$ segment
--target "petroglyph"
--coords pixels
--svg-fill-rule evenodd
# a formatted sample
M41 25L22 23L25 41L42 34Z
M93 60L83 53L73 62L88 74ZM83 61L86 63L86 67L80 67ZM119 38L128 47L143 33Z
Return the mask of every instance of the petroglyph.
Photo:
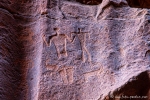
M72 84L74 79L73 80L73 75L74 71L72 67L70 68L65 67L63 68L60 70L59 69L59 73L62 79L64 84L66 85L67 84Z
M68 40L70 42L72 42L72 38L71 40L72 36L71 34L71 38L66 35L67 34L60 34L59 32L59 28L54 28L54 31L56 31L56 35L54 35L50 37L49 36L49 40L48 44L45 38L43 38L43 39L47 46L51 46L52 41L53 42L55 46L57 52L58 58L58 59L61 58L61 53L64 53L66 57L68 56L66 47L67 41ZM63 52L60 51L60 47L63 47Z
M95 77L93 76L100 77L98 76L102 73L103 69L101 67L100 69L89 72L84 73L85 80L87 83L90 77Z
M56 75L56 73L59 77L60 75L60 77L63 82L63 84L67 85L68 84L72 84L74 80L73 75L74 75L74 71L73 67L68 67L66 66L62 67L55 65L48 64L49 59L48 61L47 59L46 64L46 68L47 72L46 70L43 75L47 75L47 77L54 75Z
M63 69L59 71L59 73L62 79L64 84L68 84L67 74L66 69Z
M73 70L74 72L73 68L70 68L66 69L67 74L68 76L67 75L68 81L69 84L73 83Z
M78 28L78 32L71 32L75 34L76 34L76 35L80 41L82 52L82 61L85 62L85 56L84 58L85 52L86 52L88 56L88 61L91 62L91 56L89 52L86 47L86 34L88 34L89 39L90 37L89 32L81 32L81 28ZM73 42L75 39L74 37L74 39Z
M53 72L57 72L59 68L59 66L55 64L49 64L50 60L51 59L47 59L45 63L46 70L49 71Z
M56 65L54 65L48 64L49 59L48 61L47 59L46 64L46 69L49 70L53 71L57 71L59 67Z

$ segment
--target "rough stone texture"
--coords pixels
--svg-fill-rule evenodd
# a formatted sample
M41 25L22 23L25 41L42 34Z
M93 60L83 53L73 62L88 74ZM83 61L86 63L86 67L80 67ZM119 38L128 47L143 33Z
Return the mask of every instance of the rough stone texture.
M1 0L0 3L0 73L0 100L105 100L119 100L119 98L128 100L132 99L137 100L150 100L150 23L150 11L147 9L140 9L144 7L148 8L148 6L141 5L141 0L139 2L135 2L135 0L107 0L103 1L99 0L56 0ZM132 8L128 6L128 2L131 7L142 7L140 8Z
M40 2L36 1L28 0L1 0L0 3L0 56L0 76L1 74L0 81L0 100L32 100L30 99L36 100L38 97L38 90L39 86L38 86L40 74L40 69L42 53L42 36L40 31L41 27L40 12Z

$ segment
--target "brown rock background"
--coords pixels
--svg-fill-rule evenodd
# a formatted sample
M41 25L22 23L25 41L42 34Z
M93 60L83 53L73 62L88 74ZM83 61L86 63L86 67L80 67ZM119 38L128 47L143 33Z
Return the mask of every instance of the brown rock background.
M105 100L119 100L118 98L129 100L130 99L141 100L149 100L150 90L150 44L149 27L150 13L148 8L145 4L137 5L134 0L108 0L102 1L100 0L96 2L91 0L80 1L68 0L1 0L0 3L0 73L0 100ZM128 2L130 6L138 7L140 8L132 8L128 6ZM55 32L54 28L60 29ZM51 45L47 46L46 43L50 44L51 40ZM74 40L69 42L69 38ZM81 29L80 34L78 29Z

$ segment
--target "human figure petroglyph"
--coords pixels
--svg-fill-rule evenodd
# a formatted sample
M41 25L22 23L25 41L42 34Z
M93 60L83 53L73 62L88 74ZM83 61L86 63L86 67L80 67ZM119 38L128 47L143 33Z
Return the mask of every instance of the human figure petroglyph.
M68 39L69 42L73 42L72 38L71 40L72 36L71 34L71 38L69 37L65 34L60 34L59 32L59 28L54 28L54 31L56 31L56 35L50 36L48 42L46 41L45 36L43 36L43 40L46 44L46 45L50 47L52 42L53 42L56 48L57 53L58 57L58 60L61 56L61 54L59 49L60 47L61 46L62 46L64 50L63 54L64 52L66 57L68 56L66 47L67 41Z
M86 47L86 34L88 34L89 39L90 37L89 32L81 32L81 28L78 28L78 32L71 32L75 34L76 34L76 35L80 41L82 52L82 61L85 62L85 60L84 56L85 52L87 53L88 57L88 61L91 62L91 56L89 52ZM73 42L75 39L74 37Z

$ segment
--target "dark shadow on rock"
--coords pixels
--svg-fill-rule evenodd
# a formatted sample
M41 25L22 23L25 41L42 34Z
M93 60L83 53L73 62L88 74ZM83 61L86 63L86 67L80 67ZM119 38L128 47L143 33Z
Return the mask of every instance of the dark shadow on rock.
M150 71L146 71L141 73L138 76L134 77L133 77L130 79L129 80L126 84L125 82L125 85L121 87L120 88L115 90L115 91L111 93L107 96L106 96L105 100L133 100L131 99L136 100L150 100L147 98L149 98L148 94L149 96L150 84ZM120 99L117 99L118 98Z
M148 0L127 0L128 3L130 7L137 8L150 8L150 1Z

